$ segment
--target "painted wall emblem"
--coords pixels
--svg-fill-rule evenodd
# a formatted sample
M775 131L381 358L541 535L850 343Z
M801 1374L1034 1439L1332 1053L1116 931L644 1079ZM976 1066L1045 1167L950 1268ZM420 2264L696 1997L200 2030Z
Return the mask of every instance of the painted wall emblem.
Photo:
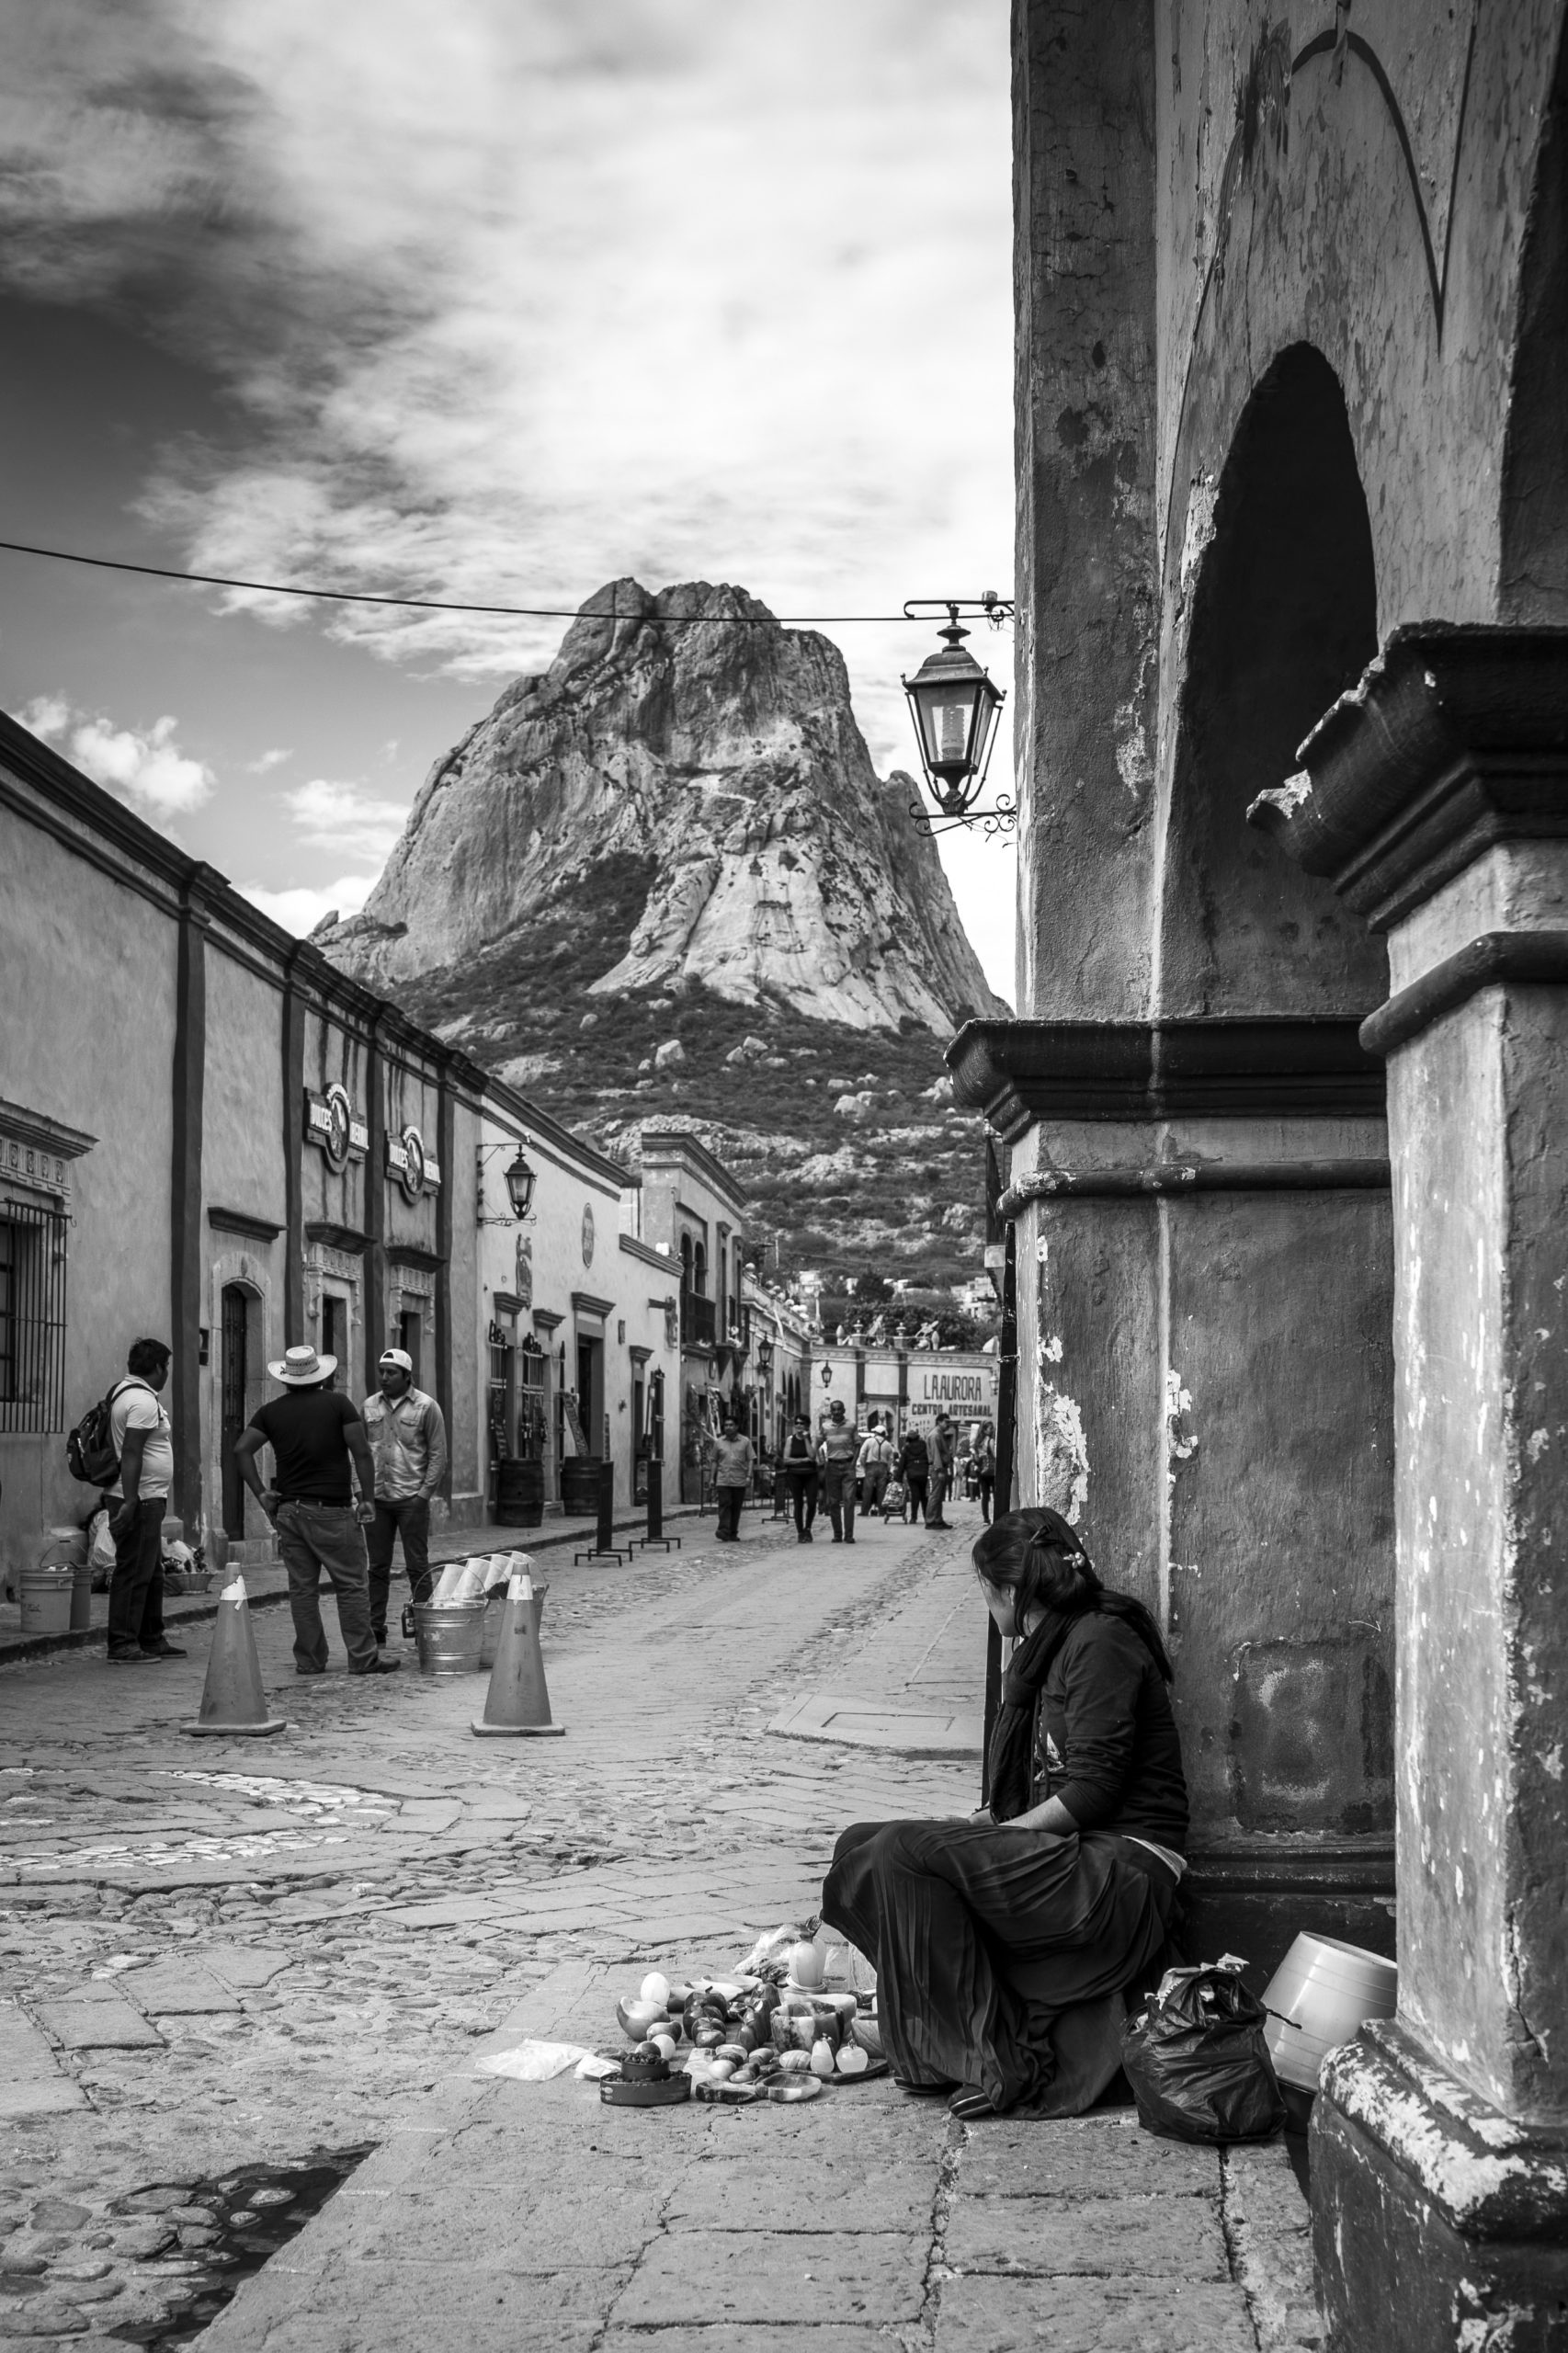
M364 1159L369 1150L369 1126L356 1116L347 1092L340 1083L333 1083L322 1096L307 1090L305 1099L305 1141L322 1150L331 1168L340 1173L352 1161Z
M591 1204L585 1204L583 1214L581 1234L581 1245L583 1263L585 1267L592 1265L595 1248L596 1232L594 1217Z
M412 1201L439 1189L441 1179L440 1165L428 1154L418 1128L411 1124L404 1127L399 1139L387 1138L387 1173L397 1177L406 1197Z

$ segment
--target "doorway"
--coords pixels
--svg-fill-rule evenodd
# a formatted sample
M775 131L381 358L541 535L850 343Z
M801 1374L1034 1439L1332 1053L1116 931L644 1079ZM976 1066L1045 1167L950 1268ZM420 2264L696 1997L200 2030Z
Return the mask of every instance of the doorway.
M251 1293L240 1284L225 1285L221 1297L220 1396L220 1436L222 1524L225 1536L237 1541L244 1538L244 1486L234 1454L234 1447L248 1420L246 1388L249 1352Z
M579 1335L576 1342L578 1412L589 1456L598 1458L603 1450L603 1423L604 1403L603 1362L604 1345L601 1338Z

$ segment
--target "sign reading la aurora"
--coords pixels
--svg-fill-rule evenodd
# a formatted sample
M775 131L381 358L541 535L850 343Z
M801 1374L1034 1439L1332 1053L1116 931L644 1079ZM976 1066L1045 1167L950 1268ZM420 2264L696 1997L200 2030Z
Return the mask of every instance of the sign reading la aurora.
M353 1161L363 1160L369 1153L369 1138L368 1125L356 1115L346 1089L335 1082L320 1096L308 1089L305 1096L305 1141L322 1150L332 1168L340 1172Z
M439 1189L441 1179L440 1165L427 1152L419 1130L411 1124L404 1127L399 1138L388 1137L386 1141L387 1173L397 1177L406 1197L412 1201Z

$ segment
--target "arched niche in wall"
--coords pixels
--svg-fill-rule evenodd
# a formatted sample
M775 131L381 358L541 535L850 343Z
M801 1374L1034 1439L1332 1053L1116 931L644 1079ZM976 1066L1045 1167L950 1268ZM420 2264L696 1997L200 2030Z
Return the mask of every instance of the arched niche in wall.
M1551 94L1544 117L1522 254L1510 404L1504 445L1498 615L1505 623L1559 624L1568 621L1568 34L1563 31Z
M1249 802L1292 774L1301 741L1378 652L1376 577L1368 513L1339 379L1314 346L1298 342L1279 353L1244 409L1219 482L1210 538L1199 574L1187 650L1163 879L1158 1010L1165 1015L1364 1014L1387 996L1386 951L1325 882L1301 872L1244 821Z

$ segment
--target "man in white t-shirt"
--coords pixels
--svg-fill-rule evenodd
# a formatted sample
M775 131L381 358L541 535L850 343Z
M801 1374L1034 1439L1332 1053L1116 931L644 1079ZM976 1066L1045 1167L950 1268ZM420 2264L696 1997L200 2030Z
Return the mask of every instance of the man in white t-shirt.
M108 1655L111 1664L138 1664L187 1655L184 1650L166 1640L163 1616L162 1530L174 1475L171 1422L157 1395L166 1381L171 1352L161 1341L140 1338L128 1351L127 1376L110 1394L110 1438L119 1462L119 1475L109 1492L109 1532L115 1541L116 1563L110 1588Z

